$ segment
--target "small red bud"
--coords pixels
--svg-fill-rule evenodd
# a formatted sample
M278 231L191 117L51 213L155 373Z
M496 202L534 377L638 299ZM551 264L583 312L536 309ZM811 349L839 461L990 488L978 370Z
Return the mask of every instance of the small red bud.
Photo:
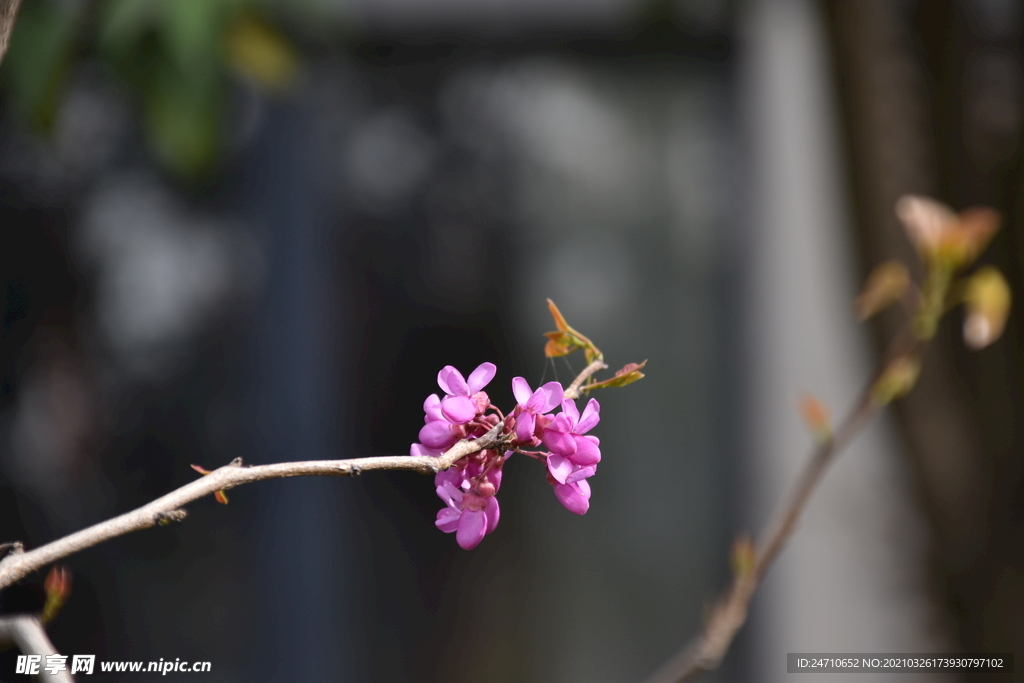
M41 618L42 623L48 623L54 619L71 593L71 572L65 567L54 566L47 576L44 582L44 590L46 594L46 601Z

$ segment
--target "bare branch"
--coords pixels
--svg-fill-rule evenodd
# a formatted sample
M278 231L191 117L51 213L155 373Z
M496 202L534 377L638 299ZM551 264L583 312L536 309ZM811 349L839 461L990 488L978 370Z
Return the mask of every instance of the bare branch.
M409 470L426 474L435 474L450 467L463 456L502 444L499 436L504 425L500 423L478 439L461 441L439 457L427 456L386 456L339 460L293 462L244 467L239 459L132 511L76 532L30 551L8 554L0 563L0 590L46 565L97 544L131 532L184 519L185 513L182 506L218 491L261 480L300 476L352 476L375 470Z
M1 62L7 51L17 12L19 8L21 0L0 0L0 60Z
M0 618L0 646L12 643L25 655L40 655L44 658L49 655L59 654L49 639L38 617L34 615L13 615ZM53 681L57 683L74 683L74 679L66 668L51 676L42 672L46 670L41 668L39 676L40 680Z

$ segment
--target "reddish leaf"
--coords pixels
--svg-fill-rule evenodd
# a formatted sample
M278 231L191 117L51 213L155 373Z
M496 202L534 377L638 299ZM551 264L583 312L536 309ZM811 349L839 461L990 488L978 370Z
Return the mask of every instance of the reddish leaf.
M639 364L635 363L629 363L619 370L615 372L615 376L618 377L635 371L641 369L647 363L646 359L644 362Z
M569 328L564 318L557 307L551 299L547 299L549 310L559 331L564 332L568 331Z
M586 391L597 388L620 387L630 384L644 377L646 375L638 370L646 366L647 360L638 364L632 363L628 364L621 369L610 379L586 385L582 389Z
M554 339L549 339L545 346L544 352L546 357L551 358L564 356L569 354L574 348L566 345Z

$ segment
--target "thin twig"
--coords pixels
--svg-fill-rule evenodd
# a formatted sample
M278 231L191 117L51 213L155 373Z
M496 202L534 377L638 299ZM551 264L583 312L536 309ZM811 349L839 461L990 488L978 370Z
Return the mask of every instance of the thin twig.
M216 492L260 480L300 476L352 476L375 470L408 470L428 474L435 474L450 467L462 457L500 444L500 435L503 425L499 423L484 435L473 440L462 440L440 456L385 456L340 460L292 462L245 467L237 460L134 510L79 531L29 551L9 553L0 563L0 590L55 561L92 546L131 532L185 519L184 505Z
M856 406L840 425L832 437L820 443L805 466L792 492L778 507L774 520L759 547L752 569L735 577L731 588L711 610L702 633L681 650L649 678L645 683L682 683L718 666L747 617L749 604L765 575L796 529L799 520L811 496L831 462L854 438L881 407L875 400L873 387L893 359L919 353L924 344L906 329L894 340L879 369L872 377Z
M580 394L580 388L584 382L595 373L608 367L602 360L595 360L585 367L568 388L564 392L564 398L576 400Z
M74 683L74 679L66 668L52 675L45 673L45 658L50 655L59 654L49 639L38 617L34 615L13 615L0 617L0 645L14 644L23 655L40 655L43 659L38 676L40 680L52 681L56 683Z

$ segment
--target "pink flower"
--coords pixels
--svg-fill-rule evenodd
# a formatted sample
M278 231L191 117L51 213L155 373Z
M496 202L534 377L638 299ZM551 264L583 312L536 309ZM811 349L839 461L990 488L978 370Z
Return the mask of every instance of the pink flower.
M559 382L550 382L540 387L535 391L531 391L529 385L523 377L515 377L512 381L512 388L518 404L516 420L516 433L519 440L525 442L532 442L537 431L537 417L549 412L557 406L564 396L564 390Z
M596 437L583 434L598 424L600 407L595 399L590 399L581 417L574 401L566 399L562 401L562 410L545 429L542 438L552 453L547 457L548 479L553 486L555 495L564 507L573 513L582 515L588 511L591 489L586 479L594 475L600 458L599 441Z
M425 416L425 424L419 433L419 439L426 448L446 450L468 434L468 429L463 426L485 412L489 404L489 397L481 389L489 383L496 371L496 366L490 362L479 365L471 374L468 382L459 371L451 366L447 366L438 373L438 384L446 393L445 399L440 399L436 393L428 396L423 405Z
M466 429L460 425L454 425L443 416L441 409L441 401L436 394L431 394L424 402L423 407L425 414L425 425L420 431L418 437L422 445L430 449L438 449L442 452L452 446L460 439L466 437Z
M503 432L500 448L487 448L460 458L450 468L435 475L435 489L445 506L437 513L435 525L445 533L455 533L458 545L467 550L476 547L486 535L494 531L500 518L500 509L496 496L502 481L503 466L513 452L518 451L546 462L547 479L560 503L573 513L582 515L588 511L591 489L587 479L595 474L601 458L599 439L587 434L600 421L598 401L590 399L581 415L573 400L566 399L560 382L548 382L534 391L523 377L515 377L511 384L518 406L505 417L492 406L483 388L493 379L496 369L492 363L482 363L466 378L451 365L438 372L438 384L444 392L444 398L432 393L423 403L424 424L419 433L419 441L409 446L412 456L440 456L460 439L482 436L489 428L501 425ZM524 445L539 446L543 441L549 452L520 450ZM560 405L562 411L557 415L547 414Z
M589 508L589 500L591 496L591 490L588 482L584 478L571 483L554 485L554 493L563 506L571 512L580 515L585 514Z
M561 456L578 465L585 466L595 464L601 460L598 437L583 435L598 424L600 407L596 399L590 399L581 417L574 400L566 399L562 401L562 410L544 430L543 441L555 455L551 457Z
M464 424L473 420L476 416L485 412L489 403L488 395L481 391L493 378L497 369L493 363L485 362L478 366L471 374L467 381L454 366L445 366L438 374L438 384L447 395L440 403L441 416L453 424Z
M455 487L449 480L437 487L437 492L447 506L438 512L435 525L445 533L455 532L457 543L464 549L469 550L478 545L485 535L494 531L500 518L500 510L497 500L494 496L483 496L468 491L464 492Z

